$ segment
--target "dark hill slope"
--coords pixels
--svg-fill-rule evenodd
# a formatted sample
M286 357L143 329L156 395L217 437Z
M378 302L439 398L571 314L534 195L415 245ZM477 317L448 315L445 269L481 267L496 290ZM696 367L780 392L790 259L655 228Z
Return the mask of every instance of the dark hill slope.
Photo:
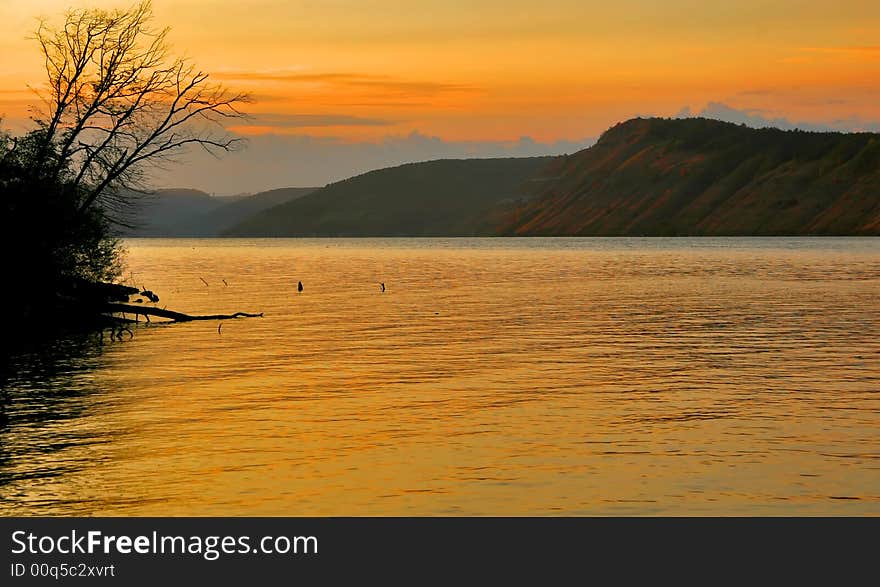
M463 236L496 234L502 218L501 210L527 198L541 182L542 172L553 159L549 157L528 158L441 160L409 164L374 171L329 185L308 195L264 211L230 229L226 236Z
M123 220L132 226L119 229L122 236L175 236L169 229L171 225L184 218L206 214L222 206L225 201L198 190L174 188L175 189L163 189L147 194L133 194L132 199L138 204L133 209L125 211Z
M752 129L708 119L634 119L609 129L595 146L557 161L554 172L559 178L545 186L540 196L516 208L508 217L500 233L514 235L880 235L880 135L866 133L852 134Z

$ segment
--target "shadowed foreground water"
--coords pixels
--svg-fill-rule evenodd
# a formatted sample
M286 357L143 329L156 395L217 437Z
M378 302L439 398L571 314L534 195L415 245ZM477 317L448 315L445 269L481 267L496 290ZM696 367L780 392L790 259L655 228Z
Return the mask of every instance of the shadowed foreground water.
M558 239L172 240L129 240L131 280L160 294L160 307L196 313L263 311L265 318L215 322L138 327L132 340L98 345L94 336L60 341L33 354L14 357L0 412L0 514L186 515L713 514L880 514L880 239Z

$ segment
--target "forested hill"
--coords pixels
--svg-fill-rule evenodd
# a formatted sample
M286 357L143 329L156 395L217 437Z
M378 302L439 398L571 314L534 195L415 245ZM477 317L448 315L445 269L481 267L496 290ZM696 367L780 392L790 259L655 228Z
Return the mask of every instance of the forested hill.
M559 176L544 186L539 196L511 210L498 231L506 235L880 235L880 135L867 133L850 134L754 129L708 119L633 119L610 128L593 147L557 160L548 174Z
M303 197L263 211L225 232L226 236L467 236L496 234L504 219L503 211L521 202L540 189L544 178L543 171L554 158L550 157L442 160L408 164L374 171L332 184Z

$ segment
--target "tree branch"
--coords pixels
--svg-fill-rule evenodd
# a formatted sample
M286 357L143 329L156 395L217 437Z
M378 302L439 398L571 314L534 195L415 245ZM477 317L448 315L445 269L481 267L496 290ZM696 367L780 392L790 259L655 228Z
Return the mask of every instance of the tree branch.
M68 183L79 196L78 213L83 214L98 202L114 201L125 204L120 188L137 188L149 162L168 160L194 144L212 153L231 150L241 143L241 139L210 130L210 126L221 129L223 121L244 116L238 105L250 101L246 95L231 93L221 86L210 83L209 76L182 59L168 60L167 29L151 29L152 12L149 0L145 0L128 10L81 10L68 12L62 27L54 28L41 20L35 35L42 51L48 78L47 121L40 124L45 135L37 169L51 181Z
M263 313L255 313L237 312L233 314L193 315L147 306L140 306L132 304L115 303L105 304L104 308L107 312L120 313L130 313L148 316L154 316L166 318L176 322L182 322L206 320L219 320L232 319L242 317L263 317Z

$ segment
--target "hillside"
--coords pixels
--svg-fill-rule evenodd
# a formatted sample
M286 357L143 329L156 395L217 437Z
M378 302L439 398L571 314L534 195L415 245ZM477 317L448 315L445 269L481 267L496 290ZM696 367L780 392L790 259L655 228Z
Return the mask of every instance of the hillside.
M144 237L210 237L217 236L230 227L266 209L312 192L316 188L282 188L245 196L214 197L198 190L184 189L163 189L140 198L138 211L128 219L134 228L123 230L123 236Z
M226 231L226 236L462 236L495 234L502 219L502 210L530 196L542 183L543 171L554 158L548 157L526 158L443 160L409 164L374 171L329 185L308 195L264 211Z
M174 189L163 189L144 195L136 195L134 198L138 205L134 209L126 211L124 220L132 226L120 230L122 236L175 236L167 229L173 224L181 219L205 214L223 205L225 201L211 196L201 190L172 188Z
M545 185L539 196L509 212L498 232L510 235L880 235L880 134L815 133L772 129L757 130L707 119L634 119L607 130L595 146L555 161L553 174L560 177Z
M207 237L218 236L230 228L262 211L304 196L315 191L318 188L279 188L236 199L207 212L191 216L170 225L168 230L176 236Z

